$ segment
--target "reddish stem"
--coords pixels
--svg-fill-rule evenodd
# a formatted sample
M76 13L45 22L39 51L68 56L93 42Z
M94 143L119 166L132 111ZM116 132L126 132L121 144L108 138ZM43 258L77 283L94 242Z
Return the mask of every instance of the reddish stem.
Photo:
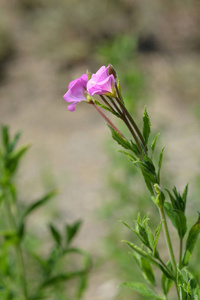
M94 102L90 102L90 104L91 104L95 107L98 112L106 121L113 129L119 133L122 138L126 140L126 138L124 136L111 121L103 112Z

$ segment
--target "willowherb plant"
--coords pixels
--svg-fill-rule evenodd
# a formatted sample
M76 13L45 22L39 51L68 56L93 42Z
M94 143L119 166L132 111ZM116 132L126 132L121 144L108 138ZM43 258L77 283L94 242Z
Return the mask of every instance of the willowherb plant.
M27 241L33 239L43 243L46 249L45 241L42 241L28 232L27 227L28 217L58 193L54 190L46 194L39 199L24 207L18 198L15 176L22 157L26 152L29 146L24 146L18 149L15 148L20 137L20 133L18 133L11 139L7 125L2 127L1 133L0 154L0 253L0 300L28 300L51 299L63 299L68 300L81 298L86 285L87 276L91 266L91 260L89 255L82 249L72 246L71 243L80 228L81 221L77 221L72 224L66 224L62 234L54 225L50 223L49 228L53 243L51 248L45 250L45 255L40 253L37 248L33 247ZM69 293L70 287L68 282L75 278L78 280L73 289L75 291L73 295ZM77 257L83 258L77 264L73 263Z
M197 280L189 270L188 266L200 231L200 215L188 233L187 224L187 218L185 213L187 200L188 184L186 186L182 194L178 192L176 186L170 191L161 186L160 177L164 147L161 150L158 161L158 166L155 166L154 159L154 153L159 134L156 135L151 145L149 145L149 138L151 131L151 125L149 117L145 106L143 118L143 128L142 132L127 109L122 95L120 83L118 76L111 64L107 67L103 66L94 74L87 72L80 77L69 84L67 93L63 97L65 101L71 103L68 107L68 111L74 111L77 103L84 101L94 106L94 107L106 121L111 131L112 137L123 149L119 151L128 158L133 165L140 169L146 185L150 193L150 197L158 209L161 221L157 226L154 234L150 227L148 213L143 218L138 212L138 217L133 228L123 221L121 222L127 227L138 237L142 244L142 248L128 241L124 241L130 246L148 284L133 282L125 283L121 286L127 286L146 296L151 299L170 299L170 289L174 284L177 292L177 299L181 300L200 299L200 289ZM127 133L123 134L105 114L104 110L108 111L112 114L120 119L126 126L130 134L130 138L126 137ZM163 228L164 233L169 255L169 260L165 263L158 248L158 242ZM169 220L176 229L179 241L179 253L175 253L172 245L170 233L168 227ZM153 266L162 272L160 287L162 293L158 291L154 273ZM94 98L95 95L99 95L101 102ZM183 243L187 232L186 242Z

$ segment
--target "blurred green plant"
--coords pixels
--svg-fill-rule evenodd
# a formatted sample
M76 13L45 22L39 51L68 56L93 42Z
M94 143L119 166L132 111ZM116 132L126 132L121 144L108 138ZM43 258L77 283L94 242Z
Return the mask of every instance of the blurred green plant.
M0 228L0 299L5 300L27 300L50 299L80 299L86 287L87 276L91 266L91 260L89 255L83 250L75 247L70 244L77 234L81 225L81 221L77 221L72 224L66 224L63 234L58 230L54 224L49 224L49 229L53 242L53 246L47 251L45 255L39 254L33 245L41 242L38 238L32 235L27 232L27 217L37 209L45 204L57 194L56 190L51 191L24 208L18 199L17 191L17 187L15 183L15 176L22 158L30 146L23 146L17 150L16 147L20 137L20 132L16 134L12 139L10 136L8 126L2 126L1 133L0 158L0 211L1 215ZM71 295L71 286L75 287ZM73 279L77 279L75 283Z

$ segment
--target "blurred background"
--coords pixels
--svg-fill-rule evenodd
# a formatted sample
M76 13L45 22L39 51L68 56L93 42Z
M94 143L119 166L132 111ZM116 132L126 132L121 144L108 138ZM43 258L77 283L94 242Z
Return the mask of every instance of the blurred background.
M19 130L23 132L21 143L28 143L32 145L20 169L17 181L21 201L27 202L48 190L57 187L60 193L56 200L31 218L29 224L31 230L39 235L44 241L44 247L48 247L48 236L45 225L52 219L60 229L65 222L83 219L83 224L75 243L92 254L93 265L84 299L91 300L103 300L144 299L133 292L117 286L124 281L143 280L133 258L128 254L129 249L120 241L127 238L137 240L134 236L128 237L129 233L118 220L122 219L130 223L137 217L138 209L143 213L149 211L155 225L157 212L152 204L143 182L135 169L116 151L117 147L110 138L110 133L103 119L87 103L81 103L74 113L68 112L67 105L61 96L67 91L68 83L81 75L88 69L92 72L109 63L114 65L121 80L123 94L137 122L141 123L145 103L151 119L153 133L161 132L158 148L166 145L162 175L163 185L171 189L174 182L181 192L189 180L189 190L188 213L192 224L196 220L199 207L200 177L200 141L199 137L200 97L200 4L198 0L183 1L175 0L158 1L154 0L103 0L99 1L85 0L1 0L0 7L0 123L9 125L12 134ZM197 262L194 257L193 264Z

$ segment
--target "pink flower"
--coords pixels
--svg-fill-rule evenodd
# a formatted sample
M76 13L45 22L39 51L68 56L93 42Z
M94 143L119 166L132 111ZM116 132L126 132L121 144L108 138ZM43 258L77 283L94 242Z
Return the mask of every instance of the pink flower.
M81 77L75 80L70 82L68 86L68 90L66 94L63 97L66 102L73 102L68 106L68 110L70 111L74 111L77 103L81 102L82 101L86 101L86 99L84 93L84 89L86 89L87 81L88 83L87 74L83 74Z
M108 70L109 69L104 66L102 66L96 73L92 75L91 79L88 81L87 85L87 89L88 93L92 96L95 94L102 95L115 96L115 79L113 74L109 75Z

